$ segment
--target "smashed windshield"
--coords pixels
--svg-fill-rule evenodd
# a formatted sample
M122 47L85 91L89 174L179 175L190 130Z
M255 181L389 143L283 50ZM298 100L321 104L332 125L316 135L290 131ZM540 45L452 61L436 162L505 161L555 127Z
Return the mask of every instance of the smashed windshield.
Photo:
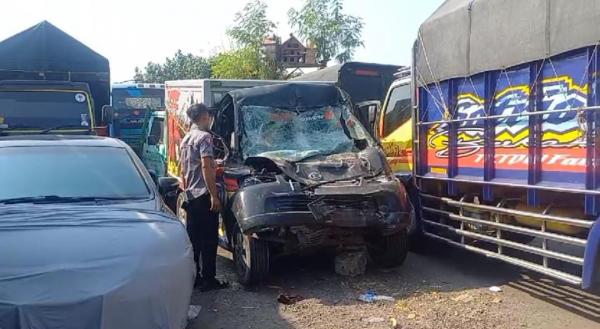
M244 135L241 142L244 158L258 156L279 158L289 161L299 161L307 157L357 151L373 145L373 141L364 128L350 112L346 106L341 105L336 107L331 106L307 109L283 109L260 106L242 106Z

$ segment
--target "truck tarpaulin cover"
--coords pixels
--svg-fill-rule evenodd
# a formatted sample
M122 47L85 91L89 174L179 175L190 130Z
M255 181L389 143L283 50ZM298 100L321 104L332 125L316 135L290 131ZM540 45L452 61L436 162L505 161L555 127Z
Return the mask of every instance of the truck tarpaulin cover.
M47 21L44 21L1 42L0 43L0 70L29 71L72 72L109 72L109 61L105 58L88 47L59 29Z
M535 60L546 58L574 49L595 45L600 39L600 2L596 0L447 0L421 25L415 49L417 77L420 84L427 84L452 78L470 76L482 72L510 67Z
M59 207L55 205L4 206L0 212L0 328L17 328L21 329L48 328L76 329L87 328L101 329L116 328L184 328L194 279L191 246L181 223L157 212L90 206L75 206L66 209L64 204Z

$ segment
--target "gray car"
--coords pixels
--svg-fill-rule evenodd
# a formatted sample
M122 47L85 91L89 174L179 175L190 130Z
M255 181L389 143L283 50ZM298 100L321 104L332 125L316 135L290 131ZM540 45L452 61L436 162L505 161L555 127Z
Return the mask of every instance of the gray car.
M75 137L53 136L0 137L0 328L98 328L185 328L194 279L194 269L191 246L184 227L163 203L157 185L166 193L173 188L173 181L164 178L156 184L131 149L122 142L114 139L85 136Z

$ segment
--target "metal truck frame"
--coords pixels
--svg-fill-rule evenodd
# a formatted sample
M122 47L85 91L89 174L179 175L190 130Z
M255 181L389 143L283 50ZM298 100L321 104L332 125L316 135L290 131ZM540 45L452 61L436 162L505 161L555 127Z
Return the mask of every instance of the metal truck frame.
M414 154L413 171L418 194L422 232L426 236L566 282L589 289L600 281L600 225L597 219L600 214L600 150L599 144L600 104L600 56L598 42L578 39L574 42L560 37L574 35L560 29L548 30L544 51L527 49L493 58L479 39L468 39L476 33L506 33L512 23L537 15L547 16L546 27L561 23L553 18L567 11L582 20L591 14L583 6L571 9L569 1L554 1L551 5L522 8L524 13L505 11L502 6L494 12L495 20L503 22L504 28L478 26L485 9L499 4L498 0L470 2L464 1L463 12L447 2L421 28L413 53L413 86ZM466 63L453 50L439 48L436 38L450 38L445 33L452 20L454 26L467 26L466 47L472 50ZM517 37L534 44L537 48L537 37L528 30ZM454 15L463 15L457 24ZM451 34L461 40L463 36Z

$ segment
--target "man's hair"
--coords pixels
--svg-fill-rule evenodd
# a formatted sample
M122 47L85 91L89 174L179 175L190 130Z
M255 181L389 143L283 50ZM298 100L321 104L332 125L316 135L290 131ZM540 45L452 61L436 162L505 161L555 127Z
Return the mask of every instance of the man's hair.
M186 113L188 117L192 122L196 122L200 117L202 113L210 113L210 109L205 105L202 103L192 104L187 110Z

